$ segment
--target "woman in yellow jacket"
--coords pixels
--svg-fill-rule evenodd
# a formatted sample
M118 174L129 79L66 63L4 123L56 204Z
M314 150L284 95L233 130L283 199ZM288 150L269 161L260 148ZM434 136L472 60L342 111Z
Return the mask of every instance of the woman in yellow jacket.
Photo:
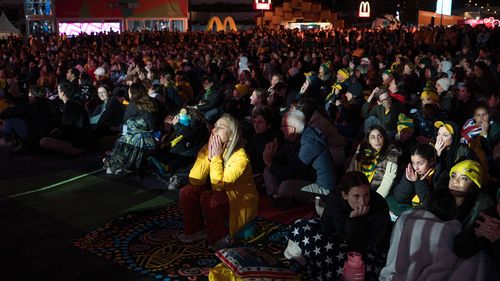
M195 163L189 174L189 184L181 189L179 197L180 205L183 210L184 228L184 233L178 237L184 244L207 238L211 249L217 250L226 246L230 241L230 237L235 234L254 218L257 212L258 204L258 195L253 178L250 162L247 154L240 144L240 131L238 121L230 115L224 114L215 124L208 143L199 152Z

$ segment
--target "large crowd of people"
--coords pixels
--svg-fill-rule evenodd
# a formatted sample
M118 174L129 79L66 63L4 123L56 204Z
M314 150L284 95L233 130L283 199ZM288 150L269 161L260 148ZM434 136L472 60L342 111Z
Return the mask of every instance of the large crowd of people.
M30 37L26 40L12 37L0 42L0 146L9 147L13 155L47 151L75 156L94 150L103 155L103 167L107 174L154 173L168 181L164 189L180 191L179 199L184 218L184 232L178 240L187 243L207 238L212 250L222 249L256 216L260 197L267 196L279 210L294 208L298 203L315 205L320 218L299 220L292 226L285 256L299 261L305 267L304 274L324 280L340 280L343 272L334 272L351 252L360 253L366 266L366 280L446 280L494 280L499 277L500 254L500 144L500 28L466 26L383 29L279 30L255 29L229 33L152 31L86 35Z

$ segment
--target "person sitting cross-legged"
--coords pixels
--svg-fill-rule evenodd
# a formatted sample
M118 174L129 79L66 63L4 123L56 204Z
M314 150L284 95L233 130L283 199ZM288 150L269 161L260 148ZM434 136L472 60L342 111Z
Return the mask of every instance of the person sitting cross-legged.
M147 158L157 146L153 132L157 130L159 126L157 121L158 107L154 100L148 96L146 87L138 83L133 83L129 89L129 93L130 103L124 112L122 134L113 146L111 153L104 162L104 166L107 174L120 174L130 170L139 171L143 169Z

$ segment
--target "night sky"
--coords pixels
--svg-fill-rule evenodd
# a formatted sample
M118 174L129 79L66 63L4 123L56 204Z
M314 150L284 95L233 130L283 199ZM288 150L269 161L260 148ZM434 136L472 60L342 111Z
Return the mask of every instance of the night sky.
M386 13L394 14L397 9L405 15L404 21L415 22L419 9L430 11L434 11L436 6L436 0L370 0L372 11L372 15L376 16L380 16ZM325 6L329 7L338 12L343 18L354 18L361 0L318 0L313 2L318 2ZM5 10L8 18L24 17L24 11L17 6L23 4L23 0L0 0L0 10ZM251 6L254 0L187 0L192 5L209 4L206 8L211 6L220 7L217 3L245 4ZM491 6L500 5L500 0L470 0L480 6L488 4ZM453 0L452 10L461 9L464 7L464 3L469 3L468 0ZM272 0L274 6L281 6L282 0ZM232 6L230 5L225 8Z
M320 0L314 2L319 2L323 5L339 9L340 11L344 11L352 9L359 4L359 0L351 1L353 0ZM389 8L402 1L403 0L371 0L373 6L378 8L382 10ZM226 3L252 3L254 0L195 0L191 1L187 1L193 4L206 3L215 3L219 2ZM422 6L427 8L431 10L435 8L436 2L435 0L420 0ZM23 2L23 0L0 0L0 7L4 5L21 5ZM480 5L485 5L488 3L491 5L500 5L500 0L473 0ZM463 8L464 3L468 0L453 0L453 9L458 9ZM274 0L273 3L278 4L283 2L283 0Z

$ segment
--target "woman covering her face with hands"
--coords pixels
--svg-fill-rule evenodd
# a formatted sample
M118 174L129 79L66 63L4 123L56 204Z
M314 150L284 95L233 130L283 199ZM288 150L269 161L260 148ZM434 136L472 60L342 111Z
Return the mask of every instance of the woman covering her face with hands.
M469 159L476 160L477 158L474 152L466 145L460 143L460 129L458 125L451 121L437 121L434 125L437 129L437 137L434 145L437 157L435 174L437 186L447 185L449 178L448 174L452 166L460 160Z
M258 194L253 180L253 176L249 159L240 142L240 130L238 121L230 115L226 114L216 121L207 145L200 150L195 163L189 174L189 184L181 189L179 197L180 205L183 210L184 226L184 233L177 238L185 243L189 243L207 238L209 246L212 250L218 250L228 245L232 236L240 230L251 220L256 216L258 204Z
M484 169L489 169L489 171L493 171L498 168L494 160L494 149L500 142L500 121L492 120L489 107L486 103L481 103L475 106L474 111L473 118L468 119L462 127L462 134L461 143L468 144L471 149L476 153Z
M321 219L321 226L322 232L345 239L352 250L363 252L370 250L379 243L389 223L388 208L386 202L378 193L370 189L370 186L365 175L360 172L348 172L342 180L340 188L340 194L332 192L332 194L327 200L325 210ZM363 233L370 233L370 237L365 236ZM346 218L343 222L340 217Z
M429 144L418 144L413 149L411 153L411 163L408 163L405 171L394 191L394 196L398 203L410 205L419 205L425 202L430 194L435 188L434 176L436 157L436 152L433 146Z

